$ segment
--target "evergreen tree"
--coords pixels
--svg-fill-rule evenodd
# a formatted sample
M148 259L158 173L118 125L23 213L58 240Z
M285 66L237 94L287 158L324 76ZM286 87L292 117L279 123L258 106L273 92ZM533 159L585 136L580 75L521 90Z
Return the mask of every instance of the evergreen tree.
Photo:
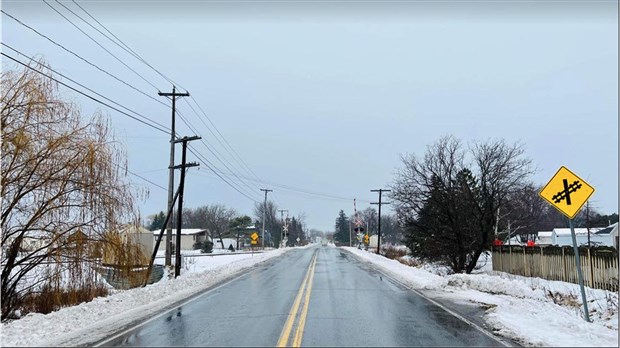
M350 241L350 237L349 220L343 210L341 210L337 219L336 220L335 226L334 241L342 245L349 245Z
M163 211L160 211L158 214L152 215L152 218L151 222L147 228L152 231L156 230L160 230L164 225L165 219L165 215Z

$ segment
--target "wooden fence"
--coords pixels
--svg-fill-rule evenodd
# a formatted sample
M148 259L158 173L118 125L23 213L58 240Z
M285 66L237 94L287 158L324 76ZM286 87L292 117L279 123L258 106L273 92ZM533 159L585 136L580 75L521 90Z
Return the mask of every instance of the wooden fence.
M493 270L529 277L539 277L544 279L578 283L578 278L575 255L572 247L556 247L552 246L542 247L502 246L493 248ZM584 283L588 287L615 291L619 291L619 265L618 252L612 248L593 248L579 247L581 268L583 273Z

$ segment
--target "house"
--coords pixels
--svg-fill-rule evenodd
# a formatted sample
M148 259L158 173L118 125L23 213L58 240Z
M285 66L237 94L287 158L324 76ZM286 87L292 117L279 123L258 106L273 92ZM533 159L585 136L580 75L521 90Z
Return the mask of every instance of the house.
M235 238L222 238L220 241L220 238L214 238L213 241L213 249L222 249L222 243L224 246L224 250L228 249L231 244L235 250L237 249L237 242ZM240 248L242 243L240 239Z
M152 251L154 247L154 240L149 230L141 226L131 225L123 225L119 230L119 232L125 241L129 241L133 244L139 245L140 249L144 255L150 258Z
M556 237L557 239L556 233L555 235L553 231L542 231L538 232L538 239L537 244L542 246L551 245L556 245Z
M618 222L615 223L603 229L596 232L594 233L598 236L606 241L605 245L613 246L614 247L618 250L619 239L618 226Z
M574 228L576 240L578 246L588 245L588 234L591 245L601 245L618 247L618 228L617 223L607 227L579 228ZM564 246L573 246L571 231L571 228L555 228L551 231L542 231L538 232L538 239L535 244L543 246L547 245Z
M194 245L197 243L204 243L209 237L209 231L206 229L198 229L194 228L192 229L181 229L181 250L195 250ZM159 251L165 250L166 241L167 237L166 235L167 231L165 229L159 246ZM153 230L152 233L154 246L159 236L160 230ZM172 244L176 244L176 237L177 229L173 228L172 231Z

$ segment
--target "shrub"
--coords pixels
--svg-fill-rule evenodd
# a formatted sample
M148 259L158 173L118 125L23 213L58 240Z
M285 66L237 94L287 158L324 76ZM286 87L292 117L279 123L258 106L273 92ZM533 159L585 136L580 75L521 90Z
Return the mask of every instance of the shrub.
M400 248L392 246L383 246L381 250L381 254L387 258L396 260L402 257L407 255L407 249L405 248Z
M203 253L212 253L213 249L213 242L209 241L205 241L203 244L201 251Z

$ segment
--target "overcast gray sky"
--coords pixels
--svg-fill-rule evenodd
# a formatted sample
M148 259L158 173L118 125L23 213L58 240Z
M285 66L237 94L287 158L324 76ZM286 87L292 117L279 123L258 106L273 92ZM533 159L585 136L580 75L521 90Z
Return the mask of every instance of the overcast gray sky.
M307 227L331 231L340 208L351 214L355 197L360 211L378 199L371 189L387 188L400 164L400 154L421 154L442 135L452 134L466 142L499 137L523 142L538 171L531 179L543 185L563 164L596 188L590 204L602 213L618 212L618 6L616 1L319 1L76 1L155 68L187 90L210 118L206 119L190 98L178 98L178 110L206 142L194 142L195 149L210 161L230 185L211 172L204 161L189 153L188 160L201 162L200 170L190 169L186 182L185 208L220 202L252 217L254 202L265 198L259 188L273 189L268 198L292 215L305 214ZM172 85L154 71L127 54L54 1L47 1L156 87L150 85L104 51L42 1L2 1L2 9L71 50L151 96L168 104L156 91L171 92ZM26 54L41 56L56 70L169 128L170 108L144 96L85 63L2 14L2 42ZM109 110L117 135L127 146L129 169L166 188L170 136ZM139 205L144 216L166 209L167 191L134 177L131 181L149 187L150 197ZM87 114L102 106L62 87L63 94L79 103ZM61 2L77 14L97 25L71 1ZM180 135L195 135L179 118L177 130ZM20 57L4 46L2 52ZM3 69L10 66L3 57Z

